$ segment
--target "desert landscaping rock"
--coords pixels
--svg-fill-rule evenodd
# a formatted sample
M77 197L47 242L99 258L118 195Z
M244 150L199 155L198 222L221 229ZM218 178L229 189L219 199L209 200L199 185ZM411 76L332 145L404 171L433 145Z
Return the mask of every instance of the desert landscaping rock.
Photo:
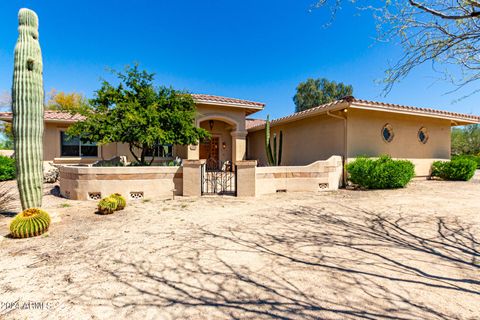
M47 183L54 183L58 180L59 176L59 171L58 167L54 166L53 163L49 162L44 162L44 182Z

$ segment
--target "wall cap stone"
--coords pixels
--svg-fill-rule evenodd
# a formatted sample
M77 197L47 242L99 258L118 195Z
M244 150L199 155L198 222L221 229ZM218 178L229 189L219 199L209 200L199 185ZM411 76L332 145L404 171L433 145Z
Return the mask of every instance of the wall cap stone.
M237 167L256 167L257 165L257 160L239 160L241 161L236 161L236 163L235 163Z

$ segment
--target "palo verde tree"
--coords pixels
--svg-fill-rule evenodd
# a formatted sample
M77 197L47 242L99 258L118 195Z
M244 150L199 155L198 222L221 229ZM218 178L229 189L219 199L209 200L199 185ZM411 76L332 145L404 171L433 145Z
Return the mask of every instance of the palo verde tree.
M88 101L82 94L75 92L67 93L62 91L58 91L53 89L48 93L49 99L45 107L48 110L65 111L74 113L78 113L81 111L78 109L83 109L88 108Z
M346 85L342 83L337 83L324 78L315 79L309 78L305 82L301 82L296 89L296 93L293 99L296 107L295 111L298 112L305 110L340 99L346 96L351 96L353 93L353 87L350 85Z
M145 160L148 151L156 145L174 144L181 145L196 144L199 140L208 136L208 132L195 126L194 122L196 110L194 100L190 94L165 87L156 88L153 84L154 74L140 70L137 65L131 67L127 66L124 72L112 72L119 78L119 84L115 86L104 80L102 86L96 93L95 98L91 100L88 108L82 108L78 110L86 119L76 123L68 129L68 134L79 136L83 142L92 141L102 144L117 142L128 144L132 155L139 164L148 165L154 161L153 157L148 164Z
M340 9L342 4L352 3L361 10L371 10L377 23L379 41L397 41L403 47L404 55L386 71L385 82L385 93L389 92L394 84L408 75L412 69L426 62L430 62L455 68L434 68L441 73L456 86L461 87L467 84L480 79L480 0L458 0L454 1L438 0L382 0L375 2L364 0L320 0L316 3L316 7L329 7L334 14Z

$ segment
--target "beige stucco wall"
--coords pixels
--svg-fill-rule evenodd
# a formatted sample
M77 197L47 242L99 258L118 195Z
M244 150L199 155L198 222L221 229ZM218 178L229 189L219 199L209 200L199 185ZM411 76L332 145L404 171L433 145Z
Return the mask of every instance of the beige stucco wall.
M183 192L183 167L78 167L62 166L60 169L60 188L62 196L75 200L89 200L89 194L93 194L100 193L100 197L105 197L113 193L119 193L131 200L131 193L143 193L143 198L171 197L174 189L176 194L181 195Z
M367 110L349 108L348 113L347 138L348 161L352 161L355 157L363 155L372 157L376 157L383 154L387 154L394 158L411 160L416 166L416 176L428 176L430 172L431 163L439 159L450 159L451 135L450 121L441 119L391 113ZM382 129L386 123L391 125L395 135L393 140L388 143L383 140L381 133ZM421 143L417 138L418 130L422 127L427 127L429 138L426 144Z
M273 134L277 132L277 141L280 130L283 130L283 146L282 165L294 166L301 165L307 165L319 160L325 160L329 158L333 155L344 155L344 121L325 115L320 115L277 126L273 126L271 130L272 144L273 142ZM249 132L247 139L248 150L247 151L247 158L253 160L258 160L260 166L267 165L265 150L265 129L259 131Z
M255 194L258 195L275 193L280 191L291 192L312 192L332 190L337 190L342 182L343 165L341 156L333 156L325 161L318 161L306 166L291 166L269 167L256 167L256 173ZM242 183L239 177L238 184Z
M14 150L0 150L0 156L11 157L14 155Z
M242 108L237 108L218 106L209 105L201 104L197 104L197 117L196 115L197 126L200 122L212 119L215 120L220 120L229 123L232 127L233 130L240 131L245 131L245 110Z

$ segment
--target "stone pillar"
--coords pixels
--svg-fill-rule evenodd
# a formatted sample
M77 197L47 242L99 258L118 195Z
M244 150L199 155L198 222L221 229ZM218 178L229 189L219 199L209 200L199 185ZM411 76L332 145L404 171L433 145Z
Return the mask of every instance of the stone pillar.
M199 160L199 150L200 146L198 144L196 145L188 145L187 148L187 159L190 160Z
M183 160L183 196L190 196L194 197L201 196L201 176L202 164L206 161L202 160Z
M236 176L237 182L236 184L237 188L236 193L237 191L237 197L256 197L256 172L257 160L248 160L246 161L236 161Z
M246 156L246 137L248 132L246 131L233 131L231 132L232 140L232 162L235 163L239 161L245 160Z

